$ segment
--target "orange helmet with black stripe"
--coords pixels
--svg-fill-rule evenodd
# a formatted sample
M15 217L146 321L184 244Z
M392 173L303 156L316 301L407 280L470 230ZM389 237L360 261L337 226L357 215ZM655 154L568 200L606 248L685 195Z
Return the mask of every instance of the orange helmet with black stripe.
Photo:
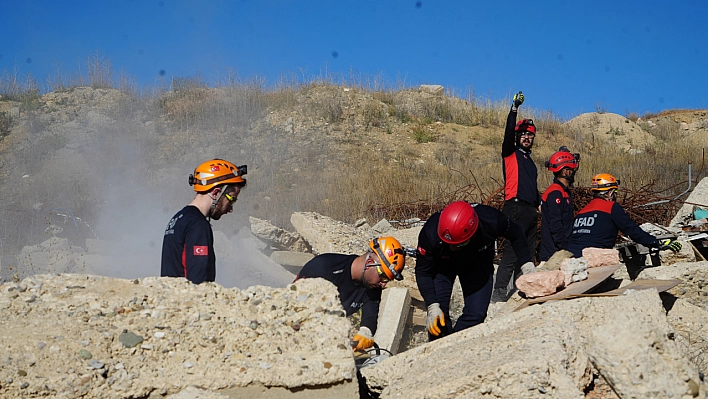
M201 193L205 193L218 186L231 184L244 186L247 182L243 177L247 172L247 165L238 166L228 161L221 159L213 159L199 165L189 177L189 184L193 186L195 192Z
M375 238L369 242L369 247L372 252L377 255L381 263L382 270L390 280L403 280L403 277L401 273L405 265L405 257L406 253L398 240L391 236L387 236L385 237Z
M592 179L591 184L590 190L594 192L601 192L610 190L614 189L618 189L620 181L613 176L605 173L595 175Z

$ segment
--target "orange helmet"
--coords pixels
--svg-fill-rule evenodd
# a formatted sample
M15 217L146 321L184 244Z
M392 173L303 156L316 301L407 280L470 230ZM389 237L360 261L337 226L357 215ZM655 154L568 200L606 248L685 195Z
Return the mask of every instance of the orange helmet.
M381 262L382 270L390 280L402 280L403 278L401 273L405 265L405 252L399 241L393 237L389 236L384 237L375 238L369 242L369 247L377 256Z
M200 164L189 177L189 184L194 186L194 191L201 193L206 192L220 185L233 184L239 184L243 185L247 182L242 176L247 174L247 165L237 166L230 162L220 159L214 159Z
M472 204L465 201L455 201L444 208L440 215L438 227L438 236L446 243L454 245L463 243L472 237L476 231L479 224L479 220Z
M618 189L620 181L611 175L606 173L601 173L603 174L598 174L593 177L591 183L591 191L597 192L606 191L613 189Z
M559 151L550 156L549 160L545 164L549 171L556 173L565 168L577 169L579 165L580 154L572 154L568 151Z

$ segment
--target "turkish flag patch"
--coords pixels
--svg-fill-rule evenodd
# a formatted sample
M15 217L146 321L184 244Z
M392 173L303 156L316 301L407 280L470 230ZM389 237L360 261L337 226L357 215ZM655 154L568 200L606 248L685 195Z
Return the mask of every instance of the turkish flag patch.
M194 246L193 251L193 255L198 256L207 256L208 254L208 246Z
M556 198L556 203L559 204L561 203L561 199L560 198Z
M427 253L427 251L423 248L419 246L417 248L418 253L422 255L423 256L425 256Z

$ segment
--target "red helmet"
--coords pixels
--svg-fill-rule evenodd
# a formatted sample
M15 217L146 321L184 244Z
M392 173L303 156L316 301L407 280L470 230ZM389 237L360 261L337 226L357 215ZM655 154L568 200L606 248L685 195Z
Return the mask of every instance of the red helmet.
M445 207L441 213L438 226L438 236L446 243L453 245L463 243L472 237L476 231L479 223L478 217L472 205L465 201L456 201Z
M515 127L515 131L518 135L524 132L529 132L534 134L535 136L536 132L536 128L532 119L523 119L517 123Z
M549 171L554 173L558 172L564 168L577 169L579 166L579 161L580 157L579 154L572 154L568 151L558 151L551 156L549 160L545 164Z

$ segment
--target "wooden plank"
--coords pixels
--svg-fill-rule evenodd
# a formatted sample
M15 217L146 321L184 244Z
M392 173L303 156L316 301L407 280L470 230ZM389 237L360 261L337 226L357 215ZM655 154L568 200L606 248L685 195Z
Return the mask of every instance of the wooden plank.
M618 269L624 265L619 264L617 265L605 266L588 269L588 278L585 280L571 284L555 294L550 295L527 300L513 311L517 311L533 304L546 302L552 300L566 299L575 295L583 294L591 290L609 277Z
M571 296L572 298L583 297L593 297L616 296L623 295L626 291L631 290L657 289L658 292L665 292L683 282L682 280L673 279L669 280L642 279L636 280L630 284L610 291L600 293L586 294L579 294Z

